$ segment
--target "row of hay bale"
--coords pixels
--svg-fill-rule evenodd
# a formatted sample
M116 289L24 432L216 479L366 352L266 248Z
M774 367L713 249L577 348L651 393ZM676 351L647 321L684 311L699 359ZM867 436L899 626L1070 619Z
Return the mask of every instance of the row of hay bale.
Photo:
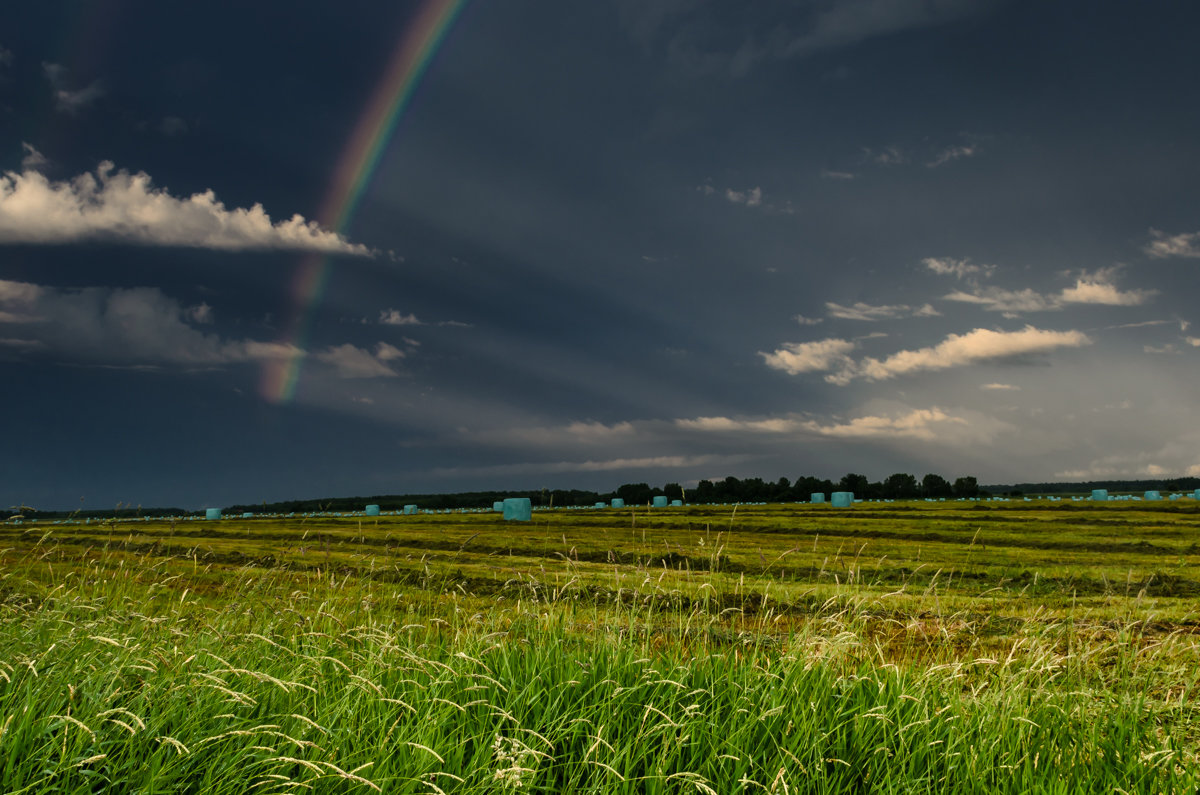
M1110 495L1106 489L1094 489L1091 494L1091 501L1126 501L1130 500L1159 501L1164 498L1159 490L1146 490L1140 498L1132 495ZM1189 495L1174 493L1169 495L1168 500L1177 500L1187 497L1200 500L1200 489L1196 489Z
M248 511L240 513L240 518L246 519L257 518L279 518L294 517L296 513L282 514L269 513L257 514ZM378 517L384 514L378 504L370 504L365 506L361 515L372 517ZM223 516L222 510L218 508L206 508L204 520L221 520ZM340 512L328 513L327 512L302 514L307 517L322 516L351 517L359 514ZM404 505L402 510L394 513L405 515L412 515L420 513L419 507L414 504Z
M286 514L242 512L241 519L262 518L278 518L330 516L337 517L397 515L413 515L425 513L454 513L451 509L423 510L414 504L403 505L403 510L384 512L378 504L368 504L361 513L290 513ZM511 498L493 503L492 510L503 514L506 520L531 521L532 507L529 498ZM1110 495L1106 489L1094 489L1089 497L1071 496L1070 501L1161 501L1165 499L1160 490L1146 490L1141 497L1130 495ZM863 500L856 500L853 492L832 492L828 504L836 508L847 508ZM194 516L160 517L141 516L117 519L122 522L169 519L179 521L189 521L198 518ZM670 500L664 496L653 497L651 504L653 508L683 507L683 500ZM615 498L608 502L596 502L590 509L622 509L627 506L623 499ZM984 498L957 498L955 502L1010 502L1012 497L988 497ZM1173 501L1186 498L1200 500L1200 488L1190 493L1172 493L1166 498ZM204 520L220 520L224 517L220 508L207 508L204 512ZM51 522L56 525L90 524L92 519L61 519ZM818 505L826 504L826 494L814 491L810 496L810 504ZM3 524L23 524L26 517L14 516L7 519ZM457 509L459 513L478 513L487 509ZM568 510L589 509L585 506L570 506ZM1050 496L1047 500L1060 502L1063 498ZM1027 496L1023 501L1032 501ZM942 499L925 501L946 501ZM881 500L888 503L894 500Z
M516 521L531 521L532 507L530 498L508 498L493 503L493 511L502 513L505 520ZM1132 500L1159 501L1163 499L1160 490L1146 490L1141 498L1129 495L1110 496L1106 489L1094 489L1091 494L1091 501L1117 501ZM836 508L849 508L856 502L852 491L831 492L829 504ZM654 496L650 505L655 508L683 507L683 500L669 500L664 496ZM614 498L609 502L598 501L592 508L599 509L609 508L622 509L627 505L622 498ZM381 516L382 512L378 504L369 504L364 507L364 516ZM218 520L222 518L221 509L210 508L205 511L205 520ZM810 495L810 504L826 504L825 493L815 492ZM403 507L402 515L413 515L421 512L418 506L410 504ZM1188 496L1200 500L1200 489L1196 489ZM1186 496L1182 494L1171 494L1169 499L1176 500ZM243 512L241 518L253 518L256 514ZM987 501L1007 501L1007 499L994 497ZM1050 497L1051 501L1058 501L1062 498ZM1024 501L1030 501L1030 497L1024 497ZM446 508L441 512L450 512ZM1074 496L1073 500L1082 499Z

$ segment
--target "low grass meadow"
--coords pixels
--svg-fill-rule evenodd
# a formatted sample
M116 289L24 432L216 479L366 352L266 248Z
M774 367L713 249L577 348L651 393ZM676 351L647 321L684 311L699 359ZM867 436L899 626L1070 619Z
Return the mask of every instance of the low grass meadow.
M5 792L404 793L967 793L1194 792L1200 784L1200 572L1200 502L1185 500L1154 502L863 502L845 510L807 504L535 511L531 522L504 522L497 513L226 518L219 521L151 520L0 524L0 789Z

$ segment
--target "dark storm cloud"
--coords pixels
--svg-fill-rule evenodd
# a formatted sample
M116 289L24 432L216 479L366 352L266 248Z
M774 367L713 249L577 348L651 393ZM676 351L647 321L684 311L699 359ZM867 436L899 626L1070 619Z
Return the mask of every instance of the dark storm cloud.
M202 5L110 6L104 18L66 26L68 3L11 4L0 11L0 290L0 415L10 419L6 438L31 465L0 472L3 488L63 505L83 482L99 497L187 504L342 494L566 485L607 489L629 480L692 482L702 477L937 471L999 481L1199 471L1196 283L1200 110L1189 102L1200 10L1181 4L1126 8L956 0L859 0L742 4L687 0L577 4L467 4L409 98L377 163L355 175L338 168L420 3L300 5L272 1L238 7L238 24ZM56 466L35 434L114 453L107 470L61 464L61 487L42 475ZM338 228L311 226L343 177L361 178L361 200ZM263 399L261 365L295 356L301 364L293 400ZM302 247L338 254L317 271L300 269Z

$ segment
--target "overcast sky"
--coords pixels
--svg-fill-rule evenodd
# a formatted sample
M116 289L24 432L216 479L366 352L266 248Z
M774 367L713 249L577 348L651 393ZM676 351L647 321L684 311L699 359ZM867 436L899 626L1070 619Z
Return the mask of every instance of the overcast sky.
M339 2L96 3L44 1L0 8L0 505L104 508L120 502L188 507L340 495L553 487L611 489L624 482L693 484L701 478L938 472L996 482L1200 475L1200 49L1200 4L949 0L815 0L753 3L686 0ZM431 49L392 130L369 113L401 88L388 71L413 41ZM377 160L361 162L358 201L337 200L362 131L388 132Z

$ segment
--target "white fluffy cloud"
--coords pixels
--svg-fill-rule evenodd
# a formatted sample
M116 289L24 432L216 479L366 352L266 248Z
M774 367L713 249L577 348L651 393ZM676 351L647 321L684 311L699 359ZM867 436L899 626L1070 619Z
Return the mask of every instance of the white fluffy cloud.
M851 306L845 306L832 302L826 302L826 308L829 316L833 318L868 321L872 321L895 318L907 311L909 307L902 305L870 305L863 302L857 302Z
M403 313L398 310L389 308L380 312L378 323L385 325L394 325L398 326L411 325L424 325L413 313Z
M377 343L375 357L384 362L397 360L406 357L406 353L398 348L382 341Z
M1137 306L1145 304L1158 291L1143 289L1121 290L1110 282L1110 273L1102 272L1098 274L1085 274L1077 279L1074 285L1063 289L1058 293L1046 295L1028 288L1019 291L1007 290L997 287L977 288L970 292L956 290L944 296L944 300L981 305L987 311L995 311L1011 314L1058 310L1070 305Z
M371 254L365 246L354 244L297 214L290 219L273 223L260 204L229 210L210 190L184 198L176 198L163 189L155 188L148 174L114 171L113 163L103 162L94 175L88 172L68 181L53 182L35 170L0 174L0 243L62 244L91 240L109 240L144 245L178 246L228 250L265 249L298 249L360 255Z
M944 296L944 300L981 305L988 311L996 311L1012 314L1049 310L1058 306L1041 294L1029 288L1017 291L993 287L977 289L970 293L956 290Z
M939 275L953 275L960 279L972 276L980 276L985 277L990 276L995 269L994 265L983 265L971 263L969 259L939 258L930 257L922 260L922 264L929 270Z
M1015 385L1000 383L988 383L980 386L980 389L986 391L1020 391L1020 387Z
M867 414L849 419L820 421L807 417L793 415L761 419L736 419L720 416L703 417L676 420L674 425L685 430L712 433L753 434L820 437L846 440L895 439L916 439L930 441L952 441L968 437L978 440L991 437L999 430L1001 424L976 417L974 422L938 407L925 409L902 409L884 414Z
M1044 353L1061 347L1078 347L1091 344L1091 340L1080 331L1059 332L1027 326L1019 331L1009 332L978 328L961 335L951 333L939 345L912 350L902 350L883 359L867 357L857 362L853 368L825 377L830 383L845 384L857 377L877 381L917 372L942 370L984 361L1016 356Z
M935 407L930 409L917 409L899 416L865 416L852 419L845 422L826 425L813 424L812 431L820 435L838 438L855 439L888 438L913 438L931 440L937 438L937 427L948 423L965 425L967 420L947 414L944 410Z
M1187 258L1200 258L1200 232L1169 235L1157 229L1150 229L1152 240L1144 249L1147 254L1154 258L1182 257Z
M762 205L762 190L758 186L744 191L736 191L732 189L726 189L724 195L726 199L732 203L739 204L744 204L750 207L756 207Z
M874 321L907 317L932 317L941 314L930 304L925 304L915 309L907 305L870 305L860 301L851 306L845 306L832 302L826 302L827 313L832 318L866 321Z
M1113 306L1134 306L1141 305L1158 292L1153 290L1137 289L1122 291L1107 281L1087 277L1078 279L1073 287L1063 289L1057 299L1064 304L1091 304Z
M760 352L768 367L794 375L805 372L822 371L845 367L851 363L850 354L856 347L856 342L833 338L828 339L802 343L783 343L781 348L769 353Z
M882 359L867 357L856 360L849 355L857 345L852 340L828 339L807 343L786 343L774 352L760 353L769 367L794 375L805 372L830 371L824 380L837 385L845 385L857 379L878 381L922 371L936 371L991 360L1023 355L1039 354L1063 347L1076 347L1091 344L1091 340L1080 331L1053 331L1027 326L1021 330L1009 332L978 328L961 335L951 334L937 345L913 350L901 350Z
M781 434L794 433L806 428L811 421L798 419L790 417L755 420L740 420L722 416L706 416L688 419L676 419L675 426L688 430L710 432L724 432Z

